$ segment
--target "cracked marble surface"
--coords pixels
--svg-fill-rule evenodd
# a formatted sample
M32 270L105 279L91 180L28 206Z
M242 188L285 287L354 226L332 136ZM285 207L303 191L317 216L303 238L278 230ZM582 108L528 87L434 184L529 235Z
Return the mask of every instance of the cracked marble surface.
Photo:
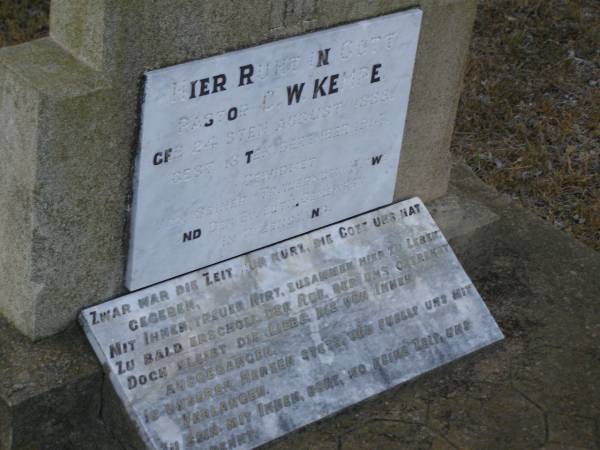
M503 335L420 199L413 198L208 268L84 309L79 316L84 330L148 448L163 449L251 449L413 378L501 340Z

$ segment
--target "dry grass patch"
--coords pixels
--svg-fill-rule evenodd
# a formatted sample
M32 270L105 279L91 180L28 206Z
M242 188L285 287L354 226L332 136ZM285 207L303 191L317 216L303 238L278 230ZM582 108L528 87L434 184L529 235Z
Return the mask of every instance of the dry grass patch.
M600 0L559 1L555 0L488 0L480 3L469 65L460 106L452 150L464 158L486 182L511 195L545 219L596 249L600 251Z
M13 45L44 36L48 34L48 17L50 0L0 0L0 47L6 45Z

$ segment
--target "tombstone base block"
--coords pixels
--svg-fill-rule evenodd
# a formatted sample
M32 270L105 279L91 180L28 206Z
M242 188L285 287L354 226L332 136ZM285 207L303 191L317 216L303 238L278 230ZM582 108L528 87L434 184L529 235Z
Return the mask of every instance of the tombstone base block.
M43 38L20 45L0 49L0 244L0 284L4 292L0 299L0 313L24 334L35 340L58 333L72 323L82 305L109 298L121 292L124 251L121 235L124 225L125 198L117 193L124 191L129 182L129 154L125 150L120 125L112 120L122 108L118 95L102 73L95 71L75 58L51 38Z

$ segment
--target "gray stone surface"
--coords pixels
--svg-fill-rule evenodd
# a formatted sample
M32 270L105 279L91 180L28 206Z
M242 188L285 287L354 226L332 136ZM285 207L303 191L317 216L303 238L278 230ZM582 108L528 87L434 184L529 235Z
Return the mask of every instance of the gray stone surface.
M98 417L101 406L100 386L103 376L80 331L75 327L60 335L34 344L2 319L0 323L0 449L39 449L77 429L90 427Z
M597 343L600 338L600 307L598 302L600 262L598 254L536 218L485 186L467 169L459 165L453 169L448 206L441 200L435 204L442 215L429 205L443 232L454 237L449 241L508 338L499 346L477 354L364 402L265 447L270 450L363 450L374 442L381 449L563 450L568 449L597 450L600 446L600 394L597 381L600 377ZM103 408L93 407L94 414L81 414L81 409L69 402L69 394L78 399L74 404L93 403L101 394L101 369L79 330L32 344L4 323L0 327L0 379L6 384L0 390L0 449L21 450L111 450L135 448L135 434L110 389L102 397ZM47 408L43 414L33 414L30 422L22 411L33 411L55 392L64 394L52 401L54 415ZM7 408L12 390L8 381L18 377L22 385L28 386L27 395L14 397ZM451 232L453 217L464 217L465 228ZM109 425L110 434L98 429L96 420L100 414ZM61 389L63 379L72 386L71 391ZM87 367L86 360L93 369L71 370L75 366ZM88 383L88 375L96 376L97 382ZM499 220L488 222L493 213ZM13 445L6 440L11 433ZM476 217L467 212L478 210Z
M130 158L111 112L120 108L108 83L101 75L75 59L49 38L0 50L0 145L0 247L0 284L3 290L0 296L0 312L24 333L34 338L52 334L69 324L83 304L116 295L121 291L124 255L122 236L126 217L126 198L124 194L129 188L129 175L123 168L129 166ZM76 293L75 285L82 290Z
M206 449L226 446L232 438L236 448L249 450L500 340L504 337L441 232L420 200L412 198L153 286L83 310L79 319L89 340L148 448Z
M395 196L397 200L417 194L426 201L445 194L449 171L448 150L475 11L476 0L387 0L383 1L325 0L250 1L144 0L53 0L51 11L51 38L0 50L0 124L11 131L0 141L2 157L0 165L0 209L4 212L0 224L0 244L8 250L0 254L0 279L4 290L0 300L0 312L32 339L50 335L68 326L80 308L123 293L129 198L131 191L131 161L136 148L140 81L145 71L332 26L418 6L423 9L423 23Z

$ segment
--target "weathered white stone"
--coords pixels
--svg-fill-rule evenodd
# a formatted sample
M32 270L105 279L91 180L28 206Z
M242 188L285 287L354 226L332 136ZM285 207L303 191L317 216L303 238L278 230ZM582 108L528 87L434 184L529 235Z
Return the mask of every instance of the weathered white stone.
M489 311L422 202L414 198L127 295L82 311L80 320L91 343L132 418L138 423L144 441L149 448L212 449L233 438L240 449L250 449L504 338Z
M422 13L414 9L217 56L147 72L140 138L140 149L137 161L127 282L129 289L137 289L364 212L393 202Z

